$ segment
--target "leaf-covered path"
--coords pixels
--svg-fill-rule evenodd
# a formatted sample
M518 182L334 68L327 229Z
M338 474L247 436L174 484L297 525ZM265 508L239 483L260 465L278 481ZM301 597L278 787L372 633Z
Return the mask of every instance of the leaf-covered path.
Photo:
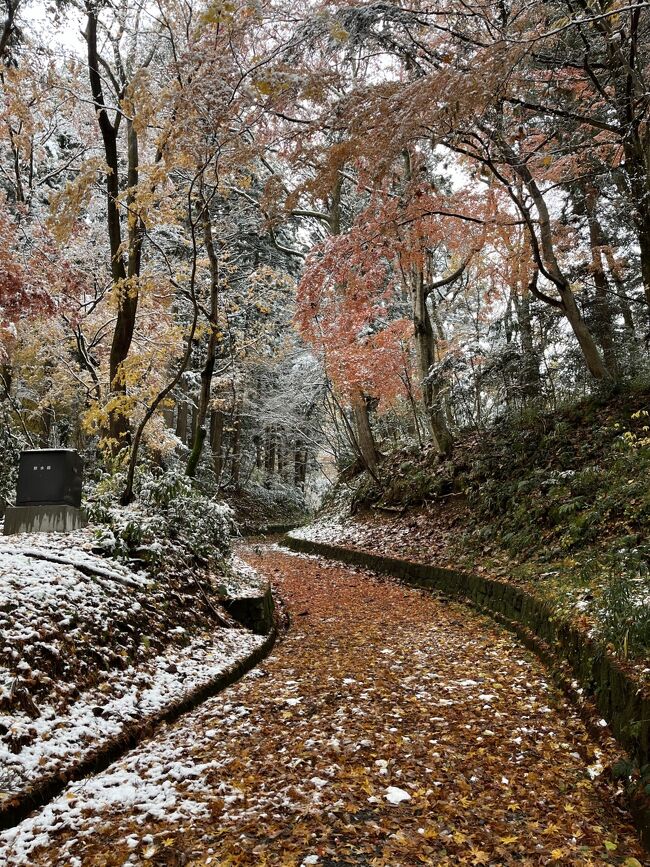
M629 821L616 805L613 788L594 777L597 754L579 719L550 684L540 664L511 635L463 607L336 564L270 549L246 552L247 561L271 577L288 606L293 625L263 666L101 774L71 788L67 794L5 837L4 864L95 865L150 864L277 865L443 865L642 864L645 860Z

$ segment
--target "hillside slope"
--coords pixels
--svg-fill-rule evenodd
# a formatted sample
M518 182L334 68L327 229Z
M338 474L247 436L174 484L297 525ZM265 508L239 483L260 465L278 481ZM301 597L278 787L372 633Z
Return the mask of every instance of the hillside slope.
M431 448L400 450L387 457L381 468L382 487L364 475L334 491L312 532L328 540L374 547L395 555L484 573L526 585L536 593L550 599L561 611L601 634L604 641L624 657L647 658L650 645L650 583L648 579L650 511L650 398L646 393L614 397L607 402L587 401L551 414L534 413L502 420L487 430L469 433L458 440L452 459L442 462Z

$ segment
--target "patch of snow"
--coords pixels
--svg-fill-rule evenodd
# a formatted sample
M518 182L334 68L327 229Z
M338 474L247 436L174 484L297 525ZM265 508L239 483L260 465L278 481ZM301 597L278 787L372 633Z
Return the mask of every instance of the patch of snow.
M322 788L329 785L328 781L323 779L319 777L313 777L309 780L314 786L318 788Z
M183 648L172 648L165 654L153 659L144 670L131 667L124 672L116 672L109 682L109 689L91 690L81 696L63 713L50 705L41 706L41 716L33 721L20 715L6 716L0 714L0 722L15 728L20 727L31 730L34 739L15 753L4 743L0 742L0 786L5 793L16 794L27 789L41 777L62 772L73 767L107 741L120 736L130 724L142 722L199 688L205 686L243 657L249 654L264 641L264 637L238 630L218 629L213 635L204 637ZM291 699L286 703L298 703Z
M226 589L230 597L243 598L253 598L264 594L266 590L268 582L266 578L259 573L243 560L234 554L230 560L230 565L235 577L225 576L219 579Z
M404 790L400 788L392 786L389 786L385 791L385 799L393 805L398 805L403 802L411 800L411 796Z
M189 632L181 626L166 629L166 650L156 655L145 632L152 600L150 579L92 554L87 548L93 546L93 534L86 530L68 534L27 534L5 538L0 549L0 709L0 726L0 790L6 799L29 791L39 780L67 772L108 741L120 737L129 726L152 718L163 709L206 685L265 641L243 629L212 628L209 632ZM127 635L143 633L127 654L121 644L102 644L102 636L113 629L116 620L123 624ZM79 693L75 677L85 675L93 686ZM11 699L17 689L30 696L31 706ZM96 657L80 657L75 648L94 649ZM186 646L170 645L170 636L177 636ZM80 670L66 668L70 660L75 661Z

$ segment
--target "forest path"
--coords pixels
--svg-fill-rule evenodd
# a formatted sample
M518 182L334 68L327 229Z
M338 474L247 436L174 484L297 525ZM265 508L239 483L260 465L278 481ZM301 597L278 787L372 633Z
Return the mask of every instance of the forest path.
M103 773L82 782L3 838L12 842L0 855L6 864L99 865L147 864L280 865L461 865L624 864L630 867L645 862L633 828L616 806L611 786L592 777L598 754L578 717L548 680L540 663L507 632L461 605L346 567L268 547L242 552L246 560L273 580L291 615L292 627L262 666L137 749Z

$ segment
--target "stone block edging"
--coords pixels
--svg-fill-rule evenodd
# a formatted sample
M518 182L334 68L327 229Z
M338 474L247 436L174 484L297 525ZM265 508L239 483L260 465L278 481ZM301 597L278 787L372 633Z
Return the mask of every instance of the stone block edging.
M45 805L62 793L68 784L104 770L150 736L164 723L171 723L236 682L266 658L273 648L278 634L278 623L274 622L273 627L262 643L247 656L240 659L210 680L139 722L130 725L121 732L100 745L96 751L83 757L77 764L60 774L54 774L41 780L29 790L19 794L9 802L0 805L0 830L15 827L34 810Z
M516 586L477 575L320 542L285 535L282 543L292 551L318 555L395 577L417 588L439 591L469 603L517 633L526 645L540 656L545 663L555 668L561 687L580 703L582 699L570 682L574 679L592 701L601 716L606 719L616 740L640 767L650 763L650 697L632 675L590 637L569 622L558 618L549 604ZM645 845L650 846L650 814L646 805L647 798L641 796L639 800L634 799L631 805Z

